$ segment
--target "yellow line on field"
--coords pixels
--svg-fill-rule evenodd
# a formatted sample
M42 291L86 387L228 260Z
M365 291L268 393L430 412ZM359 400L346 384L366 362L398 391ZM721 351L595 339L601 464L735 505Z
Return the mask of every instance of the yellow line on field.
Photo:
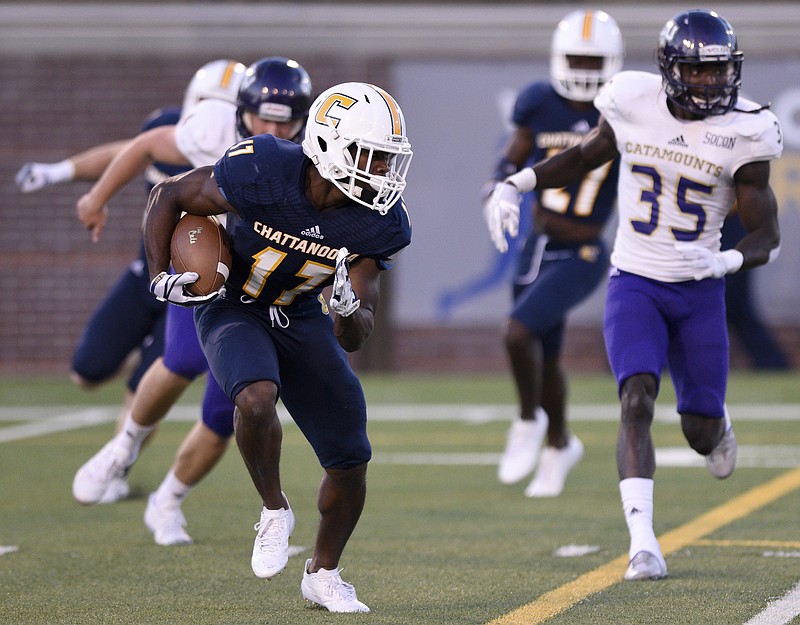
M662 535L659 540L664 556L669 555L697 541L718 529L750 514L800 487L800 467L781 475L736 497L683 525ZM543 623L584 599L622 581L622 574L628 563L628 555L625 554L597 568L562 586L546 593L537 599L487 623L487 625L536 625Z
M744 547L767 548L790 549L800 549L800 542L796 541L749 540L715 540L703 539L695 542L692 546L728 547Z

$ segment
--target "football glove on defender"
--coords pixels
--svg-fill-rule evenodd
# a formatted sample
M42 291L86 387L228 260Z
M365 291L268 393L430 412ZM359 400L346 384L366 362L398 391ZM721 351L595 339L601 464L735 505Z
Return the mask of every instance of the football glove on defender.
M492 241L499 252L504 253L508 250L508 243L506 239L506 232L512 237L517 237L519 225L519 211L521 196L517 187L513 184L506 182L502 182L495 185L494 189L484 205L484 215Z
M48 186L62 182L71 181L74 175L74 166L71 161L67 160L56 163L39 163L33 162L24 164L15 177L15 182L19 189L24 193L28 193L40 190Z
M349 272L349 262L347 258L349 252L346 247L341 247L336 258L335 274L329 306L334 311L341 316L348 317L360 307L360 302L352 288Z
M149 291L160 301L167 301L185 307L190 307L209 302L215 299L220 295L220 291L216 291L207 295L197 296L190 293L184 287L197 281L200 276L194 272L189 272L174 274L168 274L163 271L150 282Z
M677 243L674 248L686 259L691 270L693 279L697 281L707 278L720 278L729 273L734 273L740 269L743 263L743 254L737 250L733 249L722 252L714 252L697 244L689 243Z

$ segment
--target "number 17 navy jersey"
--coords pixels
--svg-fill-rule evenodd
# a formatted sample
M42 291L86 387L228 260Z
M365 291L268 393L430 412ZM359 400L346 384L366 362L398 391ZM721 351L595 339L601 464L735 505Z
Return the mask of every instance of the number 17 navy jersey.
M213 168L216 181L225 198L239 213L227 215L227 229L232 242L233 264L226 286L228 297L252 298L266 305L288 306L316 299L321 289L332 281L337 251L346 246L351 254L373 259L381 269L390 269L393 256L410 243L411 228L408 214L401 199L384 215L352 201L334 209L317 211L304 194L307 168L313 165L297 144L268 135L258 135L232 146Z

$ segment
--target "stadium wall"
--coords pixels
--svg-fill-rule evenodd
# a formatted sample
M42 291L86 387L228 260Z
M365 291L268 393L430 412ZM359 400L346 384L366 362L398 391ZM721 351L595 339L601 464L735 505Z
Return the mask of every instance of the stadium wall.
M212 58L232 57L247 63L272 54L295 56L310 71L318 91L343 80L364 80L386 86L404 106L416 152L408 195L415 226L415 242L387 278L380 324L366 350L353 358L357 366L372 369L415 370L502 370L506 367L500 344L500 325L508 306L504 284L446 315L437 304L445 285L458 286L490 261L491 248L480 215L477 191L491 168L496 140L502 132L503 93L545 74L550 33L566 7L526 2L488 5L482 3L338 4L317 3L149 5L143 3L0 4L1 129L0 212L6 225L1 231L0 374L60 373L68 370L70 356L89 315L128 263L136 257L145 192L143 182L132 183L111 203L109 224L100 243L93 245L74 217L75 201L90 187L86 182L63 185L28 195L19 194L12 179L22 162L56 161L93 145L136 134L144 117L156 107L180 103L184 86L195 69ZM800 24L800 8L794 3L733 3L722 4L718 10L736 25L748 59L761 63L765 80L787 89L800 83L800 65L795 35ZM627 42L627 64L648 64L659 25L683 6L642 7L632 2L606 7L620 23ZM598 323L602 293L576 317L567 337L567 365L582 369L604 369L605 359ZM778 315L767 305L768 316L793 354L800 354L800 305L794 283ZM790 251L785 267L758 296L762 308L771 301L776 285L794 272L796 256ZM475 101L452 97L462 85L475 94ZM745 364L734 344L733 366ZM452 137L470 138L464 148Z

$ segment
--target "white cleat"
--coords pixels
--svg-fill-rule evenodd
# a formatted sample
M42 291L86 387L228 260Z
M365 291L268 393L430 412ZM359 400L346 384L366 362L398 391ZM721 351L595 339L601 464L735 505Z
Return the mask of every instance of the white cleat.
M104 497L112 482L124 477L128 467L129 451L117 441L116 437L110 441L96 454L85 463L75 474L72 487L73 496L80 503L86 505L99 503Z
M144 522L149 531L153 533L156 544L164 546L181 545L191 545L193 541L186 531L186 520L180 508L168 509L158 508L155 499L155 492L149 496L147 505L144 515Z
M251 561L252 570L257 577L264 579L269 579L281 573L287 564L289 547L288 542L295 526L295 518L291 508L285 509L272 510L262 507L260 521L254 525L257 535L254 545Z
M506 445L498 469L498 480L504 484L513 484L520 481L532 472L536 464L541 446L548 428L548 420L546 414L542 411L538 411L536 420L524 420L517 418L512 424L508 432Z
M665 578L667 577L667 571L666 564L662 557L647 551L638 551L631 560L624 576L625 581L653 581Z
M327 570L321 569L315 573L307 572L312 560L308 559L305 564L303 579L301 583L301 591L308 608L321 608L336 613L370 612L369 607L357 599L356 592L352 585L343 581L340 575L340 569Z
M112 504L127 499L130 494L130 488L126 476L121 477L116 477L111 480L104 494L98 502L100 504Z
M706 464L708 469L711 474L720 479L728 478L733 472L735 467L737 456L737 441L732 427L729 427L717 445L706 458Z
M584 447L581 441L575 436L570 436L568 443L563 449L547 446L543 449L536 473L534 478L525 491L525 496L534 498L545 497L555 497L560 495L563 491L568 474L580 461L584 454Z

